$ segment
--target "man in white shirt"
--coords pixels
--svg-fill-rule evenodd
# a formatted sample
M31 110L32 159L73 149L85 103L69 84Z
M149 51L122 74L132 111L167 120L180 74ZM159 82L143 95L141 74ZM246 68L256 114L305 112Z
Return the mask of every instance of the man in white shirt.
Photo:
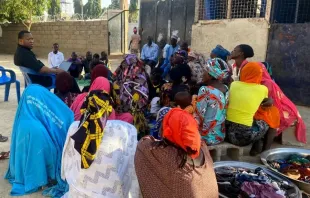
M60 65L64 60L64 56L62 52L59 52L59 47L58 43L54 43L53 46L53 51L48 54L48 64L50 68L57 67L61 66Z

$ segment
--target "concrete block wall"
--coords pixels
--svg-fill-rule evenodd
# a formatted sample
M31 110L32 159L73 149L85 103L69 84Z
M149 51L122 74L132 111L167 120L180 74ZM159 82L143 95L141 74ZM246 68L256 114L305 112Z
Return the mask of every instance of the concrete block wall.
M208 57L209 57L210 53L215 46L219 44L226 48L227 50L232 51L234 47L240 44L248 44L252 46L254 50L255 56L251 59L254 61L265 61L268 41L269 24L265 18L255 18L253 19L240 19L220 20L204 21L200 21L192 26L192 43L191 48L195 51L202 53Z
M60 51L64 53L65 58L69 58L74 50L79 55L85 56L86 51L91 51L94 53L99 53L102 51L108 51L108 20L100 20L96 21L68 21L54 22L36 23L32 25L31 32L33 34L35 42L33 50L38 57L47 58L48 53L52 51L52 47L53 43L58 43L60 46ZM17 44L17 36L19 31L27 29L21 24L11 24L6 27L2 26L3 33L1 38L0 36L0 53L5 53L12 54L15 52Z

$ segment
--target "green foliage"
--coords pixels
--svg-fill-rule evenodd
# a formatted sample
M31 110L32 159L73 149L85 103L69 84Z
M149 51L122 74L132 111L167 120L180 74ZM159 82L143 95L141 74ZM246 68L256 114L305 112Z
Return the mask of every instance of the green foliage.
M129 12L129 22L135 23L138 22L138 11L139 13L138 6L138 0L132 0L130 1Z
M109 5L108 9L120 9L120 0L111 0L111 4Z
M99 18L102 13L101 4L101 0L88 0L88 1L84 7L84 14L85 18Z
M82 14L82 6L81 8L82 3L81 5L82 0L74 0L74 13Z
M28 30L30 30L32 22L32 17L35 16L39 16L43 15L44 11L48 6L48 4L50 0L1 0L0 9L0 23L2 20L2 22L6 20L13 23L22 23L26 26Z
M54 15L52 16L57 15L61 13L60 3L60 0L49 0L48 5L48 14L52 15Z

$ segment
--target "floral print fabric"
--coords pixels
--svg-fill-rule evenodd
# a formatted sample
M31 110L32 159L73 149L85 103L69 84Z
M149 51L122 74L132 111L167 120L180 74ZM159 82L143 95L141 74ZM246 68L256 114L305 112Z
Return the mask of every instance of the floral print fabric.
M227 109L229 92L227 90L226 95L219 90L213 87L209 86L202 86L199 91L196 106L196 112L197 116L195 116L198 122L200 127L199 127L202 138L208 145L213 145L218 144L224 141L225 137L225 129L226 111Z

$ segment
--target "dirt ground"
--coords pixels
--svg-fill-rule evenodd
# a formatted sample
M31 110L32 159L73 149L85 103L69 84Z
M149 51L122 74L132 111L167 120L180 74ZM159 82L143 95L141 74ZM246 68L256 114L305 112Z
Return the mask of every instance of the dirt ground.
M9 100L8 102L4 102L4 86L0 86L0 123L1 129L0 133L5 136L9 137L8 141L4 143L0 143L0 152L5 151L10 151L10 140L13 123L15 114L17 107L17 102L15 85L11 85ZM11 187L7 180L2 179L7 170L8 164L8 160L0 160L0 198L5 198L12 197L9 194ZM21 83L21 93L24 89L24 80L22 75L18 68L14 66L13 59L13 55L8 55L0 54L0 66L13 70L16 74L18 79ZM308 128L310 127L310 107L298 107L303 118ZM119 59L111 59L113 72L121 61ZM42 197L41 193L39 192L29 195L23 197L29 198ZM255 158L245 157L243 161L259 162L259 157ZM47 63L47 59L41 58L40 60L45 63ZM284 147L278 144L274 144L273 147ZM310 140L310 133L307 133L307 139ZM310 148L309 142L304 148Z

